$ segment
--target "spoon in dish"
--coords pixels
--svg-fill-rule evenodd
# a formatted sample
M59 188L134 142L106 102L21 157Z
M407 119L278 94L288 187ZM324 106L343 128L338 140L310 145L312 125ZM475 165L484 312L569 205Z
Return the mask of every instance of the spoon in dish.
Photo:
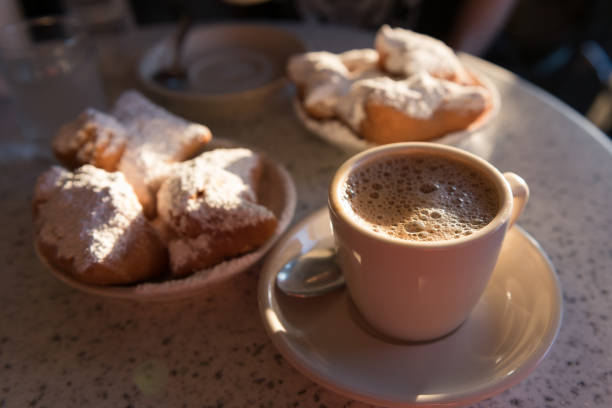
M345 280L336 261L336 254L335 249L328 247L322 247L320 248L315 248L289 261L277 274L276 281L278 288L287 295L304 298L318 296L334 290L345 285Z
M187 88L188 77L186 69L183 66L181 62L181 53L183 44L187 33L191 27L192 23L191 18L187 16L181 19L180 23L174 38L172 64L167 68L163 68L154 74L152 78L155 82L167 88L175 90L183 90Z

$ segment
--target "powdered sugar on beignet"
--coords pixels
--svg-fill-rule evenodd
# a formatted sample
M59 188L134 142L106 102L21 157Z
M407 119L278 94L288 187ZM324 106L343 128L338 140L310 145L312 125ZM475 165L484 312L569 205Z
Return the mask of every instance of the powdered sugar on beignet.
M336 116L336 108L341 98L345 96L349 89L352 82L359 79L384 75L378 68L379 57L377 51L373 49L357 49L338 54L327 52L311 52L298 55L291 58L288 65L288 75L297 84L304 108L313 117L320 119L328 119Z
M132 186L148 218L154 218L156 214L155 194L161 184L171 171L175 163L175 160L169 160L165 154L150 149L145 145L136 148L126 150L122 159L119 165L119 170L125 175L126 179Z
M128 91L123 93L117 101L113 110L113 114L123 125L132 136L118 167L120 171L124 173L126 178L134 188L148 216L152 218L155 214L155 195L161 183L172 169L173 164L189 158L209 142L212 137L210 130L205 126L187 121L172 114L151 102L136 91Z
M39 176L36 182L33 195L33 202L35 212L38 204L49 199L62 185L62 180L67 178L70 174L69 171L59 166L54 165Z
M425 120L430 119L439 109L446 109L456 111L473 111L482 112L487 109L489 102L487 89L477 86L463 86L450 81L435 78L424 71L422 71L403 81L397 81L387 77L381 77L356 81L351 87L350 91L340 102L338 106L338 115L354 130L360 132L362 122L366 117L366 105L371 104L388 106L414 119Z
M339 54L338 56L345 67L349 70L351 77L370 71L374 71L378 70L379 59L379 55L377 51L373 49L354 49Z
M337 54L324 51L319 52L310 52L297 55L291 57L288 63L288 74L293 81L302 84L313 82L327 81L329 77L336 76L349 77L349 71Z
M248 148L221 148L205 152L194 158L193 161L197 161L197 165L209 165L218 167L226 170L240 177L247 186L256 192L262 170L262 163L261 158Z
M124 127L111 116L92 108L88 108L73 121L62 126L57 133L52 144L53 150L57 158L65 165L71 169L86 164L91 164L109 171L116 170L120 159L128 142L128 136Z
M441 41L432 37L401 28L393 28L384 24L377 33L375 40L375 46L381 57L381 63L385 71L395 75L410 76L425 70L432 76L467 84L473 83L470 77L467 73L452 49Z
M294 56L288 62L288 75L297 85L305 108L312 116L320 118L329 118L335 116L335 107L339 97L348 90L350 72L337 55L329 52L311 52Z
M171 270L174 276L181 276L212 265L230 257L244 253L259 247L274 233L277 221L273 213L263 206L257 203L256 180L261 165L260 158L248 149L220 149L205 153L176 167L169 178L164 181L158 193L158 206L159 216L174 232L175 237L169 243Z
M247 225L256 223L273 215L270 211L257 203L254 188L237 175L218 167L192 161L183 165L178 169L164 182L158 193L158 199L159 215L180 234L187 236L194 237L205 231L212 232L231 230Z
M194 153L211 139L211 134L209 129L201 124L193 123L174 115L153 103L138 92L132 90L124 92L116 102L112 112L115 118L126 127L133 136L130 142L130 150L145 145L150 150L163 154L169 158L176 161L184 160Z
M165 250L143 215L141 206L134 192L120 172L108 172L90 165L86 165L79 168L73 173L55 166L41 176L37 184L35 196L35 220L38 247L50 263L70 272L74 277L85 282L100 284L120 284L134 282L157 275L165 268Z
M185 235L172 240L168 244L171 272L173 276L184 276L198 270L204 269L228 259L256 249L265 243L274 233L277 225L277 221L273 214L255 203L249 202L234 211L222 212L222 217L227 220L229 228L203 232L196 236ZM249 221L245 223L239 219L245 215ZM219 225L215 222L206 225ZM215 221L212 217L207 220ZM219 216L219 212L214 212Z

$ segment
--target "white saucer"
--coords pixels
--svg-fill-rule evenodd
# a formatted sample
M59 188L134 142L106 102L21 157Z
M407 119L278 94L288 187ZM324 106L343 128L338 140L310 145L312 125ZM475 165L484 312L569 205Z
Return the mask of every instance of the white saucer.
M183 278L168 280L145 282L133 285L111 286L102 286L84 283L75 279L69 274L51 266L37 251L38 258L46 265L48 270L58 279L69 286L84 292L105 297L128 299L143 301L158 301L189 297L198 294L213 284L227 279L250 268L265 255L288 227L293 217L296 204L296 190L292 178L284 167L267 157L264 153L258 152L263 160L263 171L258 194L259 202L271 210L276 216L278 220L277 228L273 236L262 246L256 250L216 265ZM231 141L214 137L205 150L229 147L241 147Z
M260 276L259 291L259 306L264 325L273 342L285 358L310 379L346 397L376 405L395 407L434 405L459 406L485 399L514 385L524 378L542 361L554 342L562 320L562 296L558 278L548 258L533 238L516 226L509 231L503 246L498 263L485 293L467 321L456 331L437 341L421 343L407 343L389 342L370 331L362 321L344 289L317 298L303 299L287 297L275 285L275 275L288 260L330 238L331 234L327 209L321 209L291 229L268 256Z
M486 159L490 157L494 147L496 134L486 131L487 128L500 111L501 103L500 95L494 83L483 73L477 68L484 62L475 57L460 53L459 58L491 93L492 99L492 107L486 114L470 125L468 129L449 133L439 138L430 141L450 145L461 148ZM318 120L311 118L304 110L297 98L293 98L293 104L294 112L303 126L316 136L350 154L355 154L366 149L377 146L373 143L369 142L357 135L354 131L338 119Z

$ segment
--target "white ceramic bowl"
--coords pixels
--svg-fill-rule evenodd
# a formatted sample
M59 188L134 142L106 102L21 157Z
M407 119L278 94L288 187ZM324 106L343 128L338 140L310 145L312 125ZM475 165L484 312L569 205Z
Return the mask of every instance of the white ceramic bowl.
M181 58L188 75L188 85L186 90L173 90L156 83L152 78L158 71L171 65L173 52L173 37L166 38L147 51L140 60L138 67L138 77L142 90L154 100L168 109L189 119L206 123L218 119L240 120L255 117L263 111L286 84L285 68L290 55L305 52L305 46L298 38L285 30L265 25L247 24L213 24L196 26L189 31L182 49Z
M258 193L259 202L273 212L278 220L277 228L273 236L259 248L251 252L230 259L182 278L148 281L127 285L106 286L96 285L81 282L74 278L67 272L54 267L47 262L37 249L37 254L42 263L47 267L48 271L66 285L83 292L109 298L128 299L138 301L163 301L189 297L198 295L217 283L230 279L236 275L249 269L267 253L288 227L294 215L297 198L295 185L288 171L280 164L270 158L262 152L258 152L263 159L263 172ZM214 138L205 149L237 147L241 146L232 141L218 138Z

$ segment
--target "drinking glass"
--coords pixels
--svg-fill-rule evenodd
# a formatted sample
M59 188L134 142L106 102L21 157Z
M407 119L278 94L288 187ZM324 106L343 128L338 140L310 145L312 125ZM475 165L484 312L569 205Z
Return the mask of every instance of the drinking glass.
M49 149L47 145L59 127L64 123L73 119L87 107L103 109L106 105L98 71L95 48L77 19L49 16L6 25L0 27L0 74L7 83L17 111L17 117L21 130L21 141L43 148Z

